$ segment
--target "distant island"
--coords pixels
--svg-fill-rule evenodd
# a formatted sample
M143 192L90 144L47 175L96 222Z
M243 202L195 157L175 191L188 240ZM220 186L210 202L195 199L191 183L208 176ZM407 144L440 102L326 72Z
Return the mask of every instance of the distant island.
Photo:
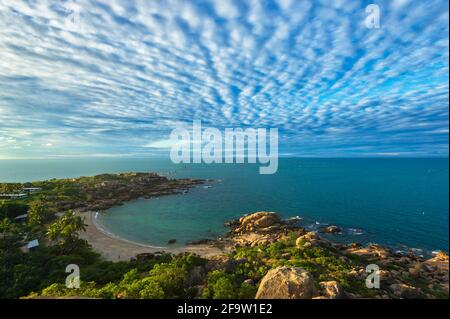
M299 226L296 219L282 220L275 212L257 212L229 222L225 225L230 229L226 236L212 240L200 240L181 247L160 249L124 241L103 232L96 227L93 214L135 199L155 197L183 193L205 181L196 179L171 179L152 173L124 173L26 183L0 183L0 272L3 279L0 285L0 297L7 298L243 298L329 299L352 298L448 298L449 280L448 276L449 266L448 254L441 252L427 260L411 252L404 254L392 252L389 248L377 245L363 246L357 243L345 245L326 240L319 232L311 232ZM65 287L66 267L69 263L79 265L81 272L81 284L79 290ZM365 281L371 273L366 269L369 264L379 266L380 288L368 288ZM332 234L340 232L339 226L331 226L320 231Z

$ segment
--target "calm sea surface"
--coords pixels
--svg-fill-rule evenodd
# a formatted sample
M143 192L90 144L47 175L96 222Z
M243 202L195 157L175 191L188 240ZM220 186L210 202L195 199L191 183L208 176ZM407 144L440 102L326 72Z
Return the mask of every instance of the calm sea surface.
M341 241L377 242L401 249L408 247L422 249L426 252L439 249L448 250L449 209L448 190L449 182L448 159L331 159L285 158L280 160L278 173L271 175L258 175L258 166L249 164L219 165L190 164L185 166L173 164L166 159L122 159L0 160L0 182L29 181L56 178L86 176L110 172L153 171L173 177L186 177L212 179L207 185L194 188L187 194L148 200L137 200L98 215L97 222L106 231L128 240L155 246L166 246L169 239L176 239L178 246L190 240L214 237L224 233L223 223L232 218L261 210L278 212L284 217L301 216L303 225L312 229L328 224L335 224L344 227L344 234L334 238Z

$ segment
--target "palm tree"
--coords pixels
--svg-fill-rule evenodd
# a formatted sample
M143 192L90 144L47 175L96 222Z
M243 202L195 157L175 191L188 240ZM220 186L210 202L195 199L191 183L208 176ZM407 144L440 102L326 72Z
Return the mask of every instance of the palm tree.
M47 231L47 235L50 240L55 242L63 247L69 248L77 241L78 237L78 233L81 231L85 231L87 226L84 222L84 218L75 215L72 211L68 211L56 221L48 227Z

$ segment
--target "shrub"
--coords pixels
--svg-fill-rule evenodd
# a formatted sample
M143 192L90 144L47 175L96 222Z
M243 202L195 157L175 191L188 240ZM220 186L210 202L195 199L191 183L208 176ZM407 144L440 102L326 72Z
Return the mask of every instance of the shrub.
M143 286L141 289L139 294L140 298L149 299L161 299L165 297L164 291L155 279L150 277L151 278L146 278L141 281Z
M247 283L243 282L240 288L238 298L243 299L254 299L257 291L257 288L254 286Z
M155 282L157 282L164 292L164 296L167 298L182 298L184 295L184 283L187 275L187 271L178 267L175 264L163 263L161 264L157 264L150 272L150 276L154 278Z

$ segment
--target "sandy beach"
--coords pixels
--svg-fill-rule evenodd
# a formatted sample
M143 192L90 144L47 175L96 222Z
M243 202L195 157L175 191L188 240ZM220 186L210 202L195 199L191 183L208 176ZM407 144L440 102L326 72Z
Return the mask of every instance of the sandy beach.
M95 222L95 212L90 211L86 212L77 212L77 215L84 217L86 226L86 231L79 234L80 238L87 240L94 250L101 254L105 259L113 261L127 261L139 254L145 253L166 252L176 254L186 252L194 253L205 257L224 254L224 251L212 245L189 245L178 247L154 247L142 245L114 237L98 228Z

